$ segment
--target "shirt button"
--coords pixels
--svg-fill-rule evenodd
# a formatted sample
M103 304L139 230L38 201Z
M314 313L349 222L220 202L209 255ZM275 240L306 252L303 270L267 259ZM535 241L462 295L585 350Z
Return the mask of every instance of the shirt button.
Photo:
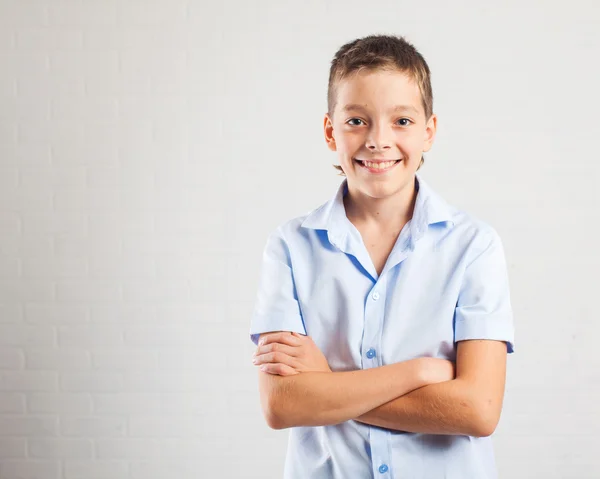
M367 358L371 359L375 357L376 355L376 350L372 348L368 350L366 354Z
M374 292L372 296L373 300L377 301L380 297L380 294L378 292Z
M386 464L382 464L379 468L379 472L383 474L384 473L388 471L388 466Z

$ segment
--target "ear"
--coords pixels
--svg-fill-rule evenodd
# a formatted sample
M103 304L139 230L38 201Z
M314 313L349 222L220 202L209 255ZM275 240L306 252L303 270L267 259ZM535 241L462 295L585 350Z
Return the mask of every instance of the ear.
M424 143L423 152L426 152L430 150L433 144L435 137L437 129L437 114L432 114L427 123L424 136Z
M328 113L326 113L324 119L324 132L325 138L328 148L332 151L336 151L337 149L335 140L334 135L333 126L333 122Z

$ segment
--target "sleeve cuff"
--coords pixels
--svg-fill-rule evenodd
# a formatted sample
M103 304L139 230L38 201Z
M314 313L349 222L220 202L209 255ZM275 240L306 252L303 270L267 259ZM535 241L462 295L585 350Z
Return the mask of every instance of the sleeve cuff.
M507 353L514 353L514 329L512 326L512 317L504 315L500 315L494 316L486 315L482 317L473 317L457 319L455 325L455 342L472 339L487 339L492 340L505 341L507 345Z
M282 331L296 332L303 335L306 335L306 333L301 317L297 316L282 316L276 317L269 315L260 315L258 314L253 317L250 333L250 337L253 343L257 345L260 334L269 332Z

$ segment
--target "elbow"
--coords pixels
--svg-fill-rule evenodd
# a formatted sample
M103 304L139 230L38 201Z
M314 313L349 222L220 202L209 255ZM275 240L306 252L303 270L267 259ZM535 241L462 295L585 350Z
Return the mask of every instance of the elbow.
M265 412L265 417L267 425L272 429L274 430L278 430L285 429L285 427L280 419L273 415L267 414Z
M306 389L306 384L299 384L297 376L288 377L272 376L266 373L261 373L261 385L260 389L261 395L261 404L264 417L268 426L272 429L278 430L293 427L303 426L322 425L314 421L320 421L320 415L316 410L307 403L305 399L308 393Z
M334 422L329 422L322 419L318 411L312 411L310 415L304 413L305 407L294 402L293 398L278 397L277 395L273 395L266 399L263 405L263 414L268 426L272 429L278 430L302 426L311 426L335 424Z
M499 421L500 412L491 411L489 407L480 407L477 408L472 428L473 436L478 437L490 437L495 431Z
M284 421L282 415L270 408L263 411L265 419L267 424L271 429L278 430L285 429L289 427Z
M475 437L487 437L491 436L494 432L496 427L493 423L489 422L485 422L481 421L473 427L473 431L471 435Z
M468 416L468 429L467 434L474 437L489 437L494 433L499 422L502 406L502 399L498 400L488 394L484 394L477 388L465 388L466 396L463 396L464 403L469 405L470 413Z
M275 430L284 429L291 426L285 422L289 421L289 413L283 409L287 402L286 397L289 390L288 379L268 374L264 372L259 372L259 381L260 401L262 412L268 427Z
M278 394L270 393L262 402L263 414L267 424L271 429L278 430L289 428L293 425L290 422L290 415L286 412L282 406L282 402L280 399Z

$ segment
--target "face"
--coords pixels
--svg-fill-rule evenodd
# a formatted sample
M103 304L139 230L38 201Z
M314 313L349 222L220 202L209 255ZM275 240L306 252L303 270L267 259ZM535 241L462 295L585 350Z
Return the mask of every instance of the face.
M397 70L389 71L362 71L340 81L337 86L337 99L332 118L326 113L324 122L325 136L329 148L338 153L338 160L347 178L349 189L374 198L384 198L396 194L412 183L423 152L429 151L434 141L437 119L435 115L426 120L418 86L408 75Z

